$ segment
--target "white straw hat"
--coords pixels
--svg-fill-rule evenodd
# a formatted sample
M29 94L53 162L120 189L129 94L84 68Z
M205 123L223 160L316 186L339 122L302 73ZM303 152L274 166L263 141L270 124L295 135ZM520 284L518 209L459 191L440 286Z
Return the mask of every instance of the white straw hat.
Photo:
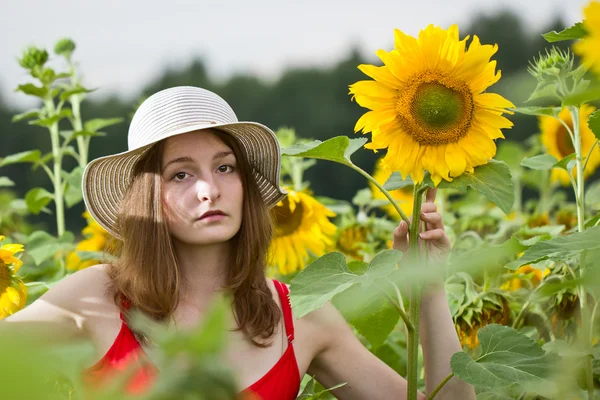
M128 131L128 151L113 155L98 158L88 163L83 174L82 188L85 205L92 217L113 236L121 239L118 229L117 220L121 201L124 197L131 181L134 166L144 153L160 140L176 135L207 128L217 128L233 136L245 152L249 163L253 168L253 174L264 201L269 209L285 197L287 193L279 186L280 170L280 149L278 141L272 130L262 124L254 122L239 122L234 112L227 102L217 95L205 89L187 86L182 86L162 90L147 98L140 106L134 115Z

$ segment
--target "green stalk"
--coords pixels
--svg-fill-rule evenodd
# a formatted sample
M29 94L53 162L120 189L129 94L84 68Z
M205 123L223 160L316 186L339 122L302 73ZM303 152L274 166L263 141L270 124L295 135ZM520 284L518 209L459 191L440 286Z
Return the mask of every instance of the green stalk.
M421 291L419 285L412 284L409 296L409 319L413 328L409 333L408 337L407 390L407 400L416 400L418 388L418 361L419 339L420 306L421 300ZM419 248L420 218L422 199L422 184L415 184L414 189L412 223L409 227L409 258L411 262L411 267L414 267L420 260Z
M53 160L53 176L54 198L56 210L57 231L58 237L62 236L65 230L64 201L63 202L62 169L62 154L60 150L59 131L57 121L49 127L52 148ZM50 115L52 115L56 112L52 98L45 98L44 103Z
M81 100L79 95L71 95L71 101L73 121L73 127L75 132L79 132L83 130L83 126L81 116L80 108ZM88 154L89 142L88 137L79 136L77 139L79 158L79 166L84 169L87 164L88 158Z
M441 389L454 375L455 374L451 373L439 384L427 397L426 400L430 400L434 399L434 398Z
M572 106L568 106L573 124L573 142L576 154L576 190L575 195L576 199L578 223L578 231L582 233L585 229L584 225L585 221L584 171L583 166L579 115L580 111L578 107ZM582 285L578 285L579 299L581 314L583 336L582 339L585 347L591 348L592 344L592 339L590 334L589 317L589 313L587 305L587 297L585 289ZM594 398L594 388L592 364L592 359L588 357L584 357L584 365L587 390L589 399ZM584 257L584 252L580 256L579 278L582 278L585 270Z
M409 219L386 189L370 175L359 167L351 163L349 163L344 165L346 165L353 169L362 175L366 178L378 188L390 202L404 221L408 224L409 228L411 225ZM417 189L415 184L415 194Z

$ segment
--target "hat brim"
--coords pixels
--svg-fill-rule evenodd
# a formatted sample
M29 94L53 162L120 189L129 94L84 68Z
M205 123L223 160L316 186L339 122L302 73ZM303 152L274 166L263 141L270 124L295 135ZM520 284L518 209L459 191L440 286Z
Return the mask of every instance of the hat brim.
M163 134L161 138L140 148L108 156L100 157L89 162L84 171L82 179L82 187L84 202L91 216L114 237L122 239L119 233L117 221L121 203L130 185L134 166L147 150L162 139L186 133L209 128L218 129L235 137L245 151L249 163L253 168L253 175L262 197L267 207L271 208L284 198L288 193L279 186L280 174L280 148L276 136L268 127L256 122L233 122L221 124L196 124L188 126Z

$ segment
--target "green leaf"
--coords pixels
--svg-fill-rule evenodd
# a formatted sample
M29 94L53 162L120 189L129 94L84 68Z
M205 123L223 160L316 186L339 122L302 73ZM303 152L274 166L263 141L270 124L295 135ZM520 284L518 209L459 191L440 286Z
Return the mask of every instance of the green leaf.
M526 101L529 102L541 98L550 97L560 99L558 95L558 88L557 84L548 84L544 82L539 82L536 87L532 93Z
M113 261L117 259L117 258L113 256L106 252L98 251L76 251L76 253L82 262L83 261L91 260L108 261Z
M462 253L451 253L448 262L453 269L459 269L469 271L480 271L484 269L499 269L527 248L520 243L516 237L512 238L498 245L491 245L485 242L481 246Z
M399 321L399 315L394 306L377 290L373 287L364 287L358 284L355 284L347 290L335 296L333 303L344 317L348 323L355 327L359 333L365 337L371 344L375 348L379 347L384 342ZM381 282L381 287L386 282ZM389 284L386 289L390 289Z
M560 111L561 111L561 107L538 107L533 106L529 107L517 107L511 110L519 113L527 115L540 116L552 116L557 117Z
M591 102L597 100L600 96L600 84L596 83L597 84L590 85L586 87L576 91L572 94L566 97L562 102L562 106L578 106L582 104Z
M39 118L40 114L40 110L31 110L26 112L15 115L12 119L12 123L17 122L27 119L32 118Z
M65 180L67 184L65 192L65 202L68 208L70 208L74 205L79 203L83 198L81 187L82 178L83 172L83 168L78 166L74 168L71 172L65 176Z
M574 24L574 25L559 32L553 31L541 35L545 38L547 42L552 43L561 41L570 40L580 39L588 35L581 21Z
M35 84L27 83L29 84L19 85L18 88L14 91L20 91L28 95L30 95L38 97L43 99L44 98L48 95L48 89L44 87L40 87L33 85Z
M480 344L481 354L475 361L464 352L455 353L451 359L451 367L454 374L460 379L470 384L485 387L502 389L513 384L518 384L528 391L532 391L550 397L556 390L555 384L551 379L553 368L559 357L553 354L547 354L538 344L528 337L509 327L496 324L490 324L479 330L478 337Z
M361 274L356 274L346 264L346 258L342 253L334 252L326 254L309 265L291 280L290 292L290 299L295 315L299 318L321 307L336 295L343 292L357 283L367 286L372 284L374 279L382 278L396 270L396 266L402 255L401 251L393 250L387 250L376 255L369 265L367 271Z
M10 187L15 185L15 184L10 178L3 176L1 176L0 179L0 187Z
M71 250L76 246L73 244L74 238L72 232L66 232L59 238L57 238L44 231L36 231L29 235L26 245L27 253L34 261L36 265L40 265L44 261L54 256L58 251L67 251Z
M554 167L563 169L568 172L571 172L574 167L576 162L575 158L577 153L573 153L565 157L555 164Z
M19 163L26 163L24 162L36 163L40 158L41 152L38 150L30 150L10 155L0 159L0 167L12 164Z
M586 250L591 250L600 248L600 226L598 227L592 227L582 232L576 232L566 236L560 236L549 240L537 242L532 247L525 251L521 257L507 264L505 267L512 270L516 270L520 266L541 261L546 259L550 259L556 261L565 261L577 255Z
M468 186L487 197L492 202L498 206L507 216L510 212L514 203L514 190L509 167L505 163L492 159L486 164L475 168L473 173L465 173L456 178L451 182L442 180L437 187L443 189L451 188L462 189Z
M586 185L585 200L585 205L596 211L600 210L600 181L595 181L590 184Z
M320 392L315 392L315 382L314 377L310 377L310 380L307 382L299 396L295 400L321 400L330 399L326 395L331 391L346 385L346 383L339 384L327 389L319 391Z
M32 188L34 189L29 190L25 196L25 201L30 212L36 215L40 213L44 207L54 199L54 195L43 188Z
M92 132L96 132L103 128L121 123L123 120L123 118L114 118L106 119L102 118L93 119L88 121L84 123L84 131Z
M70 118L72 115L72 111L69 109L62 109L61 111L47 118L31 121L30 124L49 128L61 120L65 118Z
M350 139L346 136L339 136L329 139L324 142L317 140L307 143L299 143L290 147L282 149L282 155L310 158L322 159L337 162L348 165L352 164L350 156L360 148L367 142L368 138Z
M393 172L383 186L388 191L399 189L409 186L415 185L411 178L407 175L407 179L403 179L399 172Z
M78 86L72 89L66 90L62 93L61 92L60 99L62 101L68 101L71 96L78 95L84 93L89 93L94 91L95 90L90 90L85 88L85 87L78 85Z
M524 158L521 163L521 165L531 169L538 170L547 170L552 168L558 161L554 156L547 154L535 156L534 157Z
M600 114L599 110L595 110L590 116L588 120L588 126L593 133L596 138L596 139L600 139ZM596 151L598 151L597 148Z

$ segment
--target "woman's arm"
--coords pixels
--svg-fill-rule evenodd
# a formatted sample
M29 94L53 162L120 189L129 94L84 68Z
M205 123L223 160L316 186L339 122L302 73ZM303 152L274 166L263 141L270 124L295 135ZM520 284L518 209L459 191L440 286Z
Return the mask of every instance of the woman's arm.
M60 281L33 303L20 311L0 321L0 341L12 338L49 344L62 342L67 343L73 340L82 339L88 339L88 333L85 328L86 318L92 313L99 308L105 290L106 274L102 265L97 265L78 272L67 277Z

